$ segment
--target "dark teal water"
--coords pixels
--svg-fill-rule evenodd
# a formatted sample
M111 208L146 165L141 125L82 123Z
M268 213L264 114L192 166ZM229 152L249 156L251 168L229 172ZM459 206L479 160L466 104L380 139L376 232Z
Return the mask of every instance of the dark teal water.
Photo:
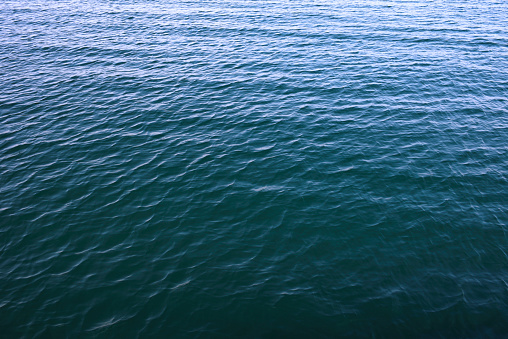
M8 0L0 3L0 336L5 338L116 337L196 337L299 338L348 337L495 338L508 336L508 5L507 1L351 1L127 0L44 1Z

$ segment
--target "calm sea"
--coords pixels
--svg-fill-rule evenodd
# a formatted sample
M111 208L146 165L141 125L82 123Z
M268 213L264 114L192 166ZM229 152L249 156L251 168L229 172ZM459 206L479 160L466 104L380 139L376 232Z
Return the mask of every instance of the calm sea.
M383 337L390 338L495 338L508 336L508 2L504 0L367 1L323 0L83 0L3 0L0 5L0 338L133 338L137 337L272 338Z

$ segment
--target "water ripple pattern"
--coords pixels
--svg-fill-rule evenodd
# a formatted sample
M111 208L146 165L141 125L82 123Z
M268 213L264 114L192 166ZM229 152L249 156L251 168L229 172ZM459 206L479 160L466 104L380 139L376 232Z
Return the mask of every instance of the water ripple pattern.
M62 337L218 337L277 338L348 337L506 337L508 333L508 2L501 0L372 1L312 0L125 0L4 0L0 5L0 333L5 338Z

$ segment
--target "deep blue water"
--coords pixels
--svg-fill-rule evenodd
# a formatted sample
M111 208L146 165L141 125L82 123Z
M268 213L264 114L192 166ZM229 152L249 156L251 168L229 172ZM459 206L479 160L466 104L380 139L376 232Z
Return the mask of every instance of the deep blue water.
M5 0L0 3L0 336L5 338L172 337L313 338L330 337L495 338L508 336L508 1L434 0L397 1L287 0L273 1L129 0L41 1Z

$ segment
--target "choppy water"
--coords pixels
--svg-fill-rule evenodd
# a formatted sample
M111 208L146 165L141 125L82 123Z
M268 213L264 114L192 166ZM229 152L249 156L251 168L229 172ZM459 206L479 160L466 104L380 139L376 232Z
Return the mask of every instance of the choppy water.
M498 337L508 335L508 7L507 1L322 1L300 0L261 1L218 0L43 1L9 0L0 3L0 336L5 337L289 337Z

